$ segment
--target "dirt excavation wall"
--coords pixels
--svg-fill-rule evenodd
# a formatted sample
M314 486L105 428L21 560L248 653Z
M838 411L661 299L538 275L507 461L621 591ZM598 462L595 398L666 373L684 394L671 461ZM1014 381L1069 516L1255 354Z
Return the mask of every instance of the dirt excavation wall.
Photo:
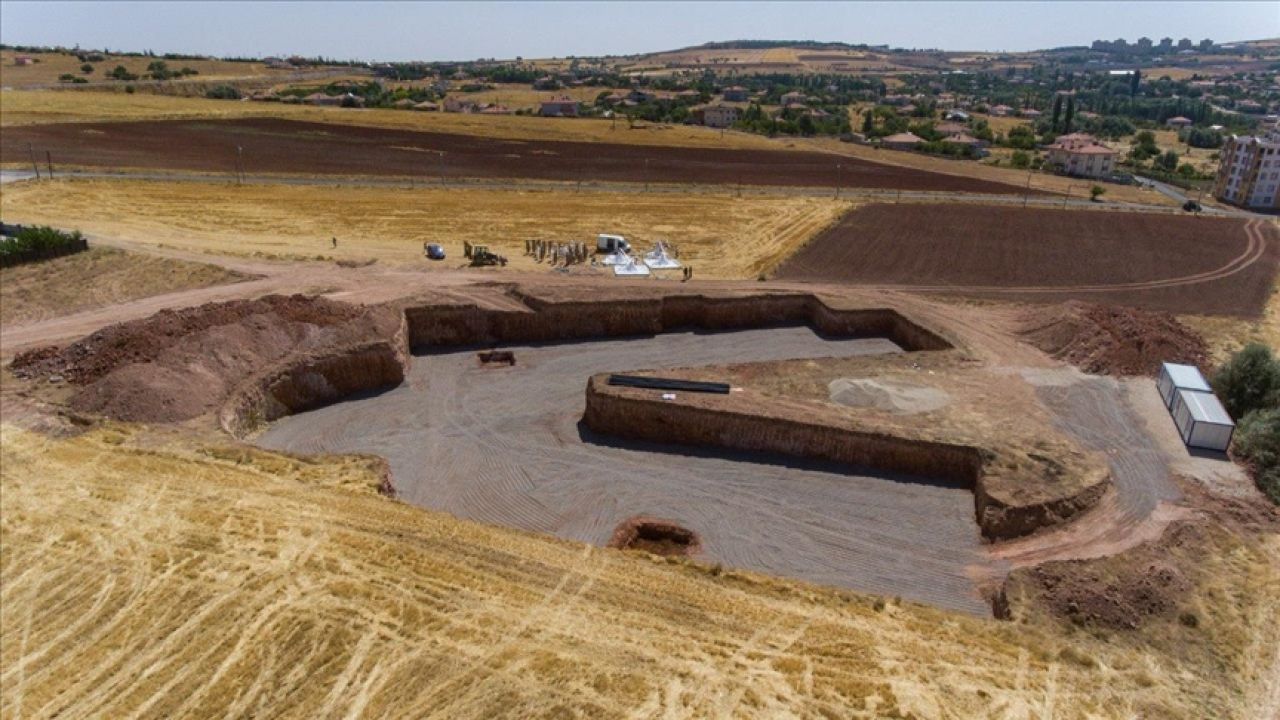
M239 438L272 420L334 402L353 394L392 387L403 381L409 360L407 349L632 336L690 328L720 330L806 324L831 335L887 337L906 350L948 349L952 345L941 336L888 309L833 310L812 295L785 294L732 297L683 296L632 298L607 302L555 302L538 299L511 288L507 294L521 302L521 309L486 309L473 304L456 306L412 306L404 308L399 328L380 339L332 347L326 351L288 359L283 365L252 374L236 388L219 413L220 426Z
M838 462L885 471L949 480L974 490L976 519L984 537L995 540L1017 537L1067 520L1097 503L1109 485L1106 473L1100 473L1083 485L1084 489L1057 498L1043 491L1047 483L1035 483L1040 492L1030 493L1009 483L1007 477L993 483L984 470L988 463L999 460L994 452L979 447L898 436L810 420L757 406L746 407L730 396L702 397L683 394L678 402L661 401L651 392L607 385L607 375L597 375L588 381L584 421L594 432L646 441L773 453Z
M414 349L440 347L649 335L688 329L726 330L807 324L823 334L845 337L886 337L907 351L951 349L952 344L937 333L916 324L890 308L835 310L811 294L775 294L739 297L719 297L696 295L655 296L608 301L552 302L517 293L526 309L487 309L472 305L410 307L405 310L411 344Z

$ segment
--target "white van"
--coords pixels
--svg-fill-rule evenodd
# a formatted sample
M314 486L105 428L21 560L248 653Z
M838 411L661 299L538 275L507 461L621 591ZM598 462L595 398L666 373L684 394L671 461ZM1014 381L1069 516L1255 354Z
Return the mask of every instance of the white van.
M630 252L631 248L628 242L623 236L607 234L599 234L597 238L597 252L612 253L620 251L625 254Z

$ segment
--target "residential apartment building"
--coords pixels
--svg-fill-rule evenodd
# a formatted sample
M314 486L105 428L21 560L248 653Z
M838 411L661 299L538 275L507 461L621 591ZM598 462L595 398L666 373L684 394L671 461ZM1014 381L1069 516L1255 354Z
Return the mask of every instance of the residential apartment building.
M1110 176L1113 172L1115 158L1117 154L1115 150L1100 143L1092 136L1084 133L1073 133L1059 137L1053 144L1045 146L1046 162L1069 175L1078 177L1099 178Z
M739 111L737 107L722 105L713 105L701 109L703 124L708 127L719 128L726 128L731 126L739 119Z
M1263 210L1276 210L1280 208L1280 124L1271 127L1261 136L1233 136L1227 139L1220 152L1220 163L1212 194L1221 201L1242 207Z

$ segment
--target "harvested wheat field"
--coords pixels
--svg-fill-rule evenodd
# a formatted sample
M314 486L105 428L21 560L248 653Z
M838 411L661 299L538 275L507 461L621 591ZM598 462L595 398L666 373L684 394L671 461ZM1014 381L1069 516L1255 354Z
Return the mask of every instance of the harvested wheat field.
M359 110L278 103L250 103L151 95L98 92L92 93L6 90L0 109L0 127L56 123L180 119L284 118L334 124L454 133L491 138L550 140L686 147L785 149L787 145L762 136L743 133L726 133L697 126L679 126L644 123L632 127L607 120L550 118L527 116L503 116L376 109Z
M1227 535L1199 560L1209 581L1192 574L1180 600L1205 606L1194 630L1158 614L1121 633L1068 632L1068 622L1031 614L1014 623L984 620L642 554L601 549L452 519L378 496L376 464L357 459L303 460L239 448L211 448L108 427L75 438L51 439L7 424L0 435L5 513L1 519L3 714L9 717L102 716L198 717L216 714L276 716L559 717L647 716L1040 717L1259 717L1277 642L1276 569L1265 553L1280 550ZM1008 600L1017 616L1021 591Z
M18 325L145 297L245 280L248 276L221 267L123 251L104 247L95 247L85 252L41 262L0 269L0 323L7 326Z
M0 139L0 163L25 162L30 148L51 153L57 163L75 166L158 169L232 173L240 157L245 172L391 176L429 178L520 178L574 182L686 183L761 186L841 187L1009 194L1020 191L1015 186L808 151L688 148L566 141L502 140L450 133L414 131L273 119L200 120L109 123L71 123L9 127Z
M1280 232L1268 221L1095 211L928 204L904 206L878 204L857 208L782 264L776 274L778 279L851 283L958 296L1053 302L1074 299L1176 312L1258 317L1270 296L1280 260Z
M90 235L220 254L423 263L423 243L441 243L450 258L433 266L455 268L464 263L462 242L484 243L510 259L512 268L534 269L547 267L524 255L524 239L592 243L599 232L621 232L641 251L660 240L676 245L683 261L695 267L700 277L753 278L769 270L852 206L848 201L801 197L736 198L725 195L657 195L592 192L546 192L467 189L427 189L351 188L173 182L60 180L52 183L20 183L0 189L0 211L7 220L78 228ZM331 237L339 238L338 248L332 248Z

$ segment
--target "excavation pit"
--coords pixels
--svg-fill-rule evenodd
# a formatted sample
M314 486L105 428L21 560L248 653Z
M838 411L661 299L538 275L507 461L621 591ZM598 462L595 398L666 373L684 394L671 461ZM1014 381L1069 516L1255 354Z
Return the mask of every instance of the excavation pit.
M420 351L410 359L405 382L386 392L282 418L257 439L264 447L303 453L372 453L388 459L398 499L469 519L555 535L600 546L608 545L618 524L633 517L680 518L682 527L697 529L701 558L729 566L910 599L981 615L991 614L968 571L983 560L983 544L974 514L974 494L968 487L900 474L803 462L769 462L749 452L689 452L687 448L599 440L581 432L587 379L600 371L692 367L727 363L902 353L903 346L883 337L841 337L802 326L724 331L633 333L638 323L611 324L624 337L584 339L545 336L554 329L535 318L497 319L473 312L468 319L435 312L435 331L426 325L428 315L409 315L410 336ZM489 342L520 357L519 364L496 374L475 361L476 346L461 343L494 330L530 335L532 342ZM581 332L595 324L581 319L562 333Z
M512 366L516 365L516 358L514 352L507 350L500 350L495 349L491 350L478 352L477 356L479 363L483 366L497 366L501 365Z
M628 519L616 528L608 544L612 548L642 551L657 555L669 557L682 557L696 555L700 549L701 541L695 532L670 521L641 516Z

